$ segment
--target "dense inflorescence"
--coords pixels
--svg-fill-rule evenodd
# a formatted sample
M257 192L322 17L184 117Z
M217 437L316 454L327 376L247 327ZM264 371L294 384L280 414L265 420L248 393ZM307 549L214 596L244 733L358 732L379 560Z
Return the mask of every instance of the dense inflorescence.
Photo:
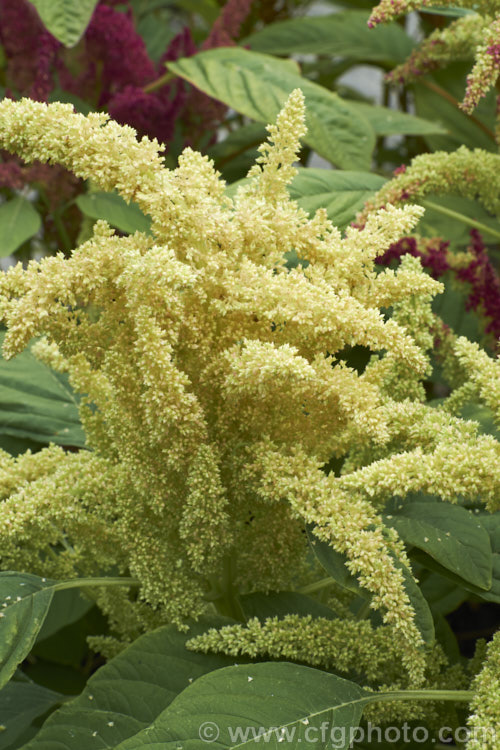
M500 633L497 632L487 647L486 659L482 668L476 676L472 686L475 696L471 707L473 712L469 720L469 725L471 736L467 745L468 750L496 750L500 733Z
M42 336L33 351L55 369L67 372L73 386L82 396L80 411L90 450L69 454L55 447L14 459L2 453L1 564L54 577L96 574L110 568L133 575L141 584L136 602L123 593L101 594L99 600L117 633L128 639L159 621L179 623L208 609L211 591L221 580L244 591L292 588L308 566L305 524L346 558L348 569L372 595L371 606L380 610L394 650L414 686L424 681L427 658L400 564L410 565L401 539L382 522L381 511L389 498L423 490L453 503L458 495L496 510L500 487L496 470L500 449L492 435L478 435L477 424L426 405L422 382L430 371L435 322L429 303L443 286L424 271L418 258L407 256L398 270L377 271L374 260L414 228L423 210L416 206L385 207L366 214L363 228L349 228L343 238L321 210L310 220L287 193L304 127L304 97L296 90L282 109L247 183L231 201L210 160L186 148L175 171L164 169L157 141L136 140L135 132L98 114L76 115L70 105L4 101L0 105L0 146L30 161L57 163L106 190L116 189L126 200L134 199L152 219L152 233L118 238L104 221L96 224L93 236L66 258L59 255L9 269L0 279L0 315L7 327L3 352L8 358L23 350L31 338ZM463 338L452 351L472 392L498 412L498 364ZM346 365L342 351L357 344L372 350L371 360L362 375ZM346 459L340 477L323 469L333 457ZM289 271L284 257L293 248L303 262Z

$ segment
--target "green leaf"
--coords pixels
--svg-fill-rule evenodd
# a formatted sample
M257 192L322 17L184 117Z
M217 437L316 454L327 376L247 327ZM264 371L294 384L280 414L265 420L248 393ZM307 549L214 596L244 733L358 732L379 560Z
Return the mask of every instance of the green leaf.
M493 556L492 575L492 587L487 591L469 583L440 564L429 555L416 547L411 549L409 555L413 563L416 563L448 580L457 586L485 600L500 603L500 581L498 578L498 572L495 568L495 556Z
M290 614L295 614L303 616L309 615L331 619L337 618L335 612L329 607L304 594L291 591L279 591L281 592L264 593L258 592L241 596L240 603L244 614L247 619L257 617L260 621L273 617L282 618Z
M446 578L444 578L436 573L427 571L427 573L424 577L421 586L421 590L429 605L433 614L436 618L440 616L444 616L455 610L461 603L467 599L468 595L465 590Z
M445 567L458 575L466 581L486 590L491 587L492 575L492 554L488 534L479 521L471 512L462 507L443 502L436 498L418 495L402 498L394 498L387 506L384 516L384 522L395 529L406 544L420 548Z
M90 21L98 0L30 0L37 10L44 25L52 35L67 47L73 47L82 36Z
M28 349L8 361L0 358L0 434L8 435L16 438L30 439L43 444L52 443L85 448L85 437L79 417L77 400L65 376L54 371L34 357ZM0 331L0 344L3 344L5 333Z
M76 589L68 589L70 590L59 591L55 593L49 612L37 637L38 642L50 637L63 628L77 621L84 615L94 606L94 602L84 596Z
M148 55L157 64L172 40L176 35L172 21L173 13L161 7L155 11L154 7L151 12L143 14L136 24L136 30L138 34L144 41Z
M340 750L350 746L350 728L358 726L364 708L370 695L355 684L331 674L307 667L283 662L275 662L223 668L203 676L179 695L151 726L136 736L118 745L114 750L179 750L200 750L208 740L219 749L254 747L260 740L268 746L277 750L287 742L292 747L308 746L313 738L321 741L319 746L326 747L333 743ZM238 728L248 735L237 734Z
M377 136L404 135L417 135L421 136L435 134L446 134L447 130L442 125L435 121L418 117L386 107L368 104L364 102L350 101L349 104L354 109L369 122Z
M372 128L366 118L337 95L291 71L290 67L277 58L238 48L217 48L167 64L170 71L191 83L205 93L241 113L259 122L267 123L274 122L288 95L296 88L301 88L305 96L307 109L306 118L308 133L304 140L323 157L341 168L367 169L370 165L371 156L375 143L375 136Z
M392 556L394 566L402 572L405 591L415 612L415 624L421 634L424 641L427 645L432 645L435 641L435 635L434 622L430 608L421 591L421 590L409 568L404 565L394 556Z
M198 622L191 624L188 633L180 633L175 626L169 625L143 635L94 674L80 696L64 705L47 720L38 735L22 750L48 750L62 745L66 750L93 750L104 747L113 747L151 725L179 693L205 673L234 664L234 658L223 655L210 655L189 651L185 647L186 640L207 631L211 627L220 628L234 622L226 618L217 617L201 617Z
M13 747L13 743L20 738L31 725L34 718L41 716L61 703L63 696L28 680L19 681L12 679L0 692L0 750L9 750Z
M29 450L36 452L45 446L34 441L24 438L18 438L0 433L0 448L15 457Z
M17 667L28 655L42 626L51 603L54 592L54 586L57 582L28 574L13 572L2 572L0 576L0 688L6 684L15 671Z
M372 173L312 168L301 168L289 187L289 192L292 199L297 200L301 208L311 215L319 208L326 208L329 219L338 227L344 228L353 220L358 212L369 198L382 187L385 182L384 178Z
M371 593L366 589L360 586L356 577L350 573L346 565L347 557L333 549L330 544L317 538L313 533L311 529L307 527L307 533L308 539L314 554L319 562L327 573L340 585L353 593L366 599L371 597Z
M0 688L6 684L18 666L28 655L42 627L50 607L55 592L66 589L90 586L134 585L133 579L117 578L76 579L65 581L57 581L23 573L9 571L0 573Z
M30 201L23 197L18 196L0 205L0 257L6 257L13 253L23 244L37 233L41 226L41 220L40 216Z
M346 567L347 557L333 549L327 542L323 542L313 535L311 530L307 529L308 538L314 553L320 563L329 575L341 586L366 599L371 597L371 593L366 589L360 586L356 577L352 575ZM434 624L431 611L423 595L410 570L397 559L395 555L391 555L394 566L403 573L404 587L407 595L415 612L415 623L421 634L424 641L429 644L433 643L435 638L434 631Z
M241 45L248 46L253 50L264 53L278 55L306 54L321 55L329 55L363 61L386 62L390 65L403 62L413 49L414 43L399 24L380 25L370 30L367 25L369 14L363 11L347 11L328 15L292 19L267 25L261 30L242 40Z
M493 566L492 585L489 591L481 594L482 598L493 602L500 603L500 511L492 514L488 513L482 513L478 516L483 526L489 535L491 547L493 552Z
M435 623L436 639L443 649L451 664L460 662L461 658L458 641L451 627L445 617L441 614L435 616Z
M362 209L366 201L372 196L385 184L386 180L378 175L370 173L318 168L299 168L298 173L288 188L290 195L309 215L313 215L318 208L325 208L329 219L337 226L343 229L354 219L358 211ZM228 186L225 193L232 199L240 185L248 184L249 179L245 178Z
M76 202L80 210L87 216L94 219L104 219L111 225L126 233L132 234L137 231L146 233L150 232L151 221L149 217L145 216L137 205L132 202L128 204L122 197L115 193L93 192L77 196Z

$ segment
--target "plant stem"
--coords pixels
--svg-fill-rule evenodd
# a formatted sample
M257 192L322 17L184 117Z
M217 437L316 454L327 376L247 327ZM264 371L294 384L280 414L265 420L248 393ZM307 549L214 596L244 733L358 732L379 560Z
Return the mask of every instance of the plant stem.
M52 215L54 223L62 243L64 251L68 254L72 248L72 244L68 233L61 218L61 211L55 210Z
M420 200L421 205L426 208L432 209L444 215L454 219L464 224L475 228L485 233L488 233L497 239L500 239L500 231L495 230L482 223L475 220L469 217L466 217L459 213L428 200Z
M78 588L98 586L122 586L135 587L141 585L138 579L130 577L112 577L108 578L100 577L94 578L78 578L59 582L53 588L58 591L74 588Z
M145 86L141 89L146 93L150 93L155 91L162 87L171 81L176 77L172 72L168 71L161 76Z
M419 690L410 690L390 691L379 693L375 693L368 699L371 701L376 701L411 700L446 701L451 701L470 702L474 696L473 691L465 690L442 690L432 689L428 690L423 689Z
M238 596L238 590L234 585L233 581L234 575L234 560L232 555L227 555L224 560L223 565L222 577L217 581L216 586L217 595L209 595L211 603L219 614L229 617L242 622L246 621Z
M68 206L72 204L75 201L70 201L59 208L54 210L51 209L49 201L44 191L43 187L39 187L38 193L48 212L52 214L53 222L59 236L63 250L68 253L72 250L72 244L69 235L62 221L61 216Z
M304 586L297 589L297 593L303 594L307 594L314 593L334 584L334 579L327 577L329 578L324 578L310 584Z
M495 135L486 125L473 115L464 113L460 106L459 101L454 97L450 93L433 82L422 78L419 83L440 96L449 102L458 110L469 117L469 119L489 137L496 143Z

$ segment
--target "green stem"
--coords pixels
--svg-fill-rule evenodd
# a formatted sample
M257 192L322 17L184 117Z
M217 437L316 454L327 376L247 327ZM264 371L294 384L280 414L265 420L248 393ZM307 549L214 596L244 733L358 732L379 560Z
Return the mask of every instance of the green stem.
M39 195L48 212L52 213L52 217L54 222L54 225L57 231L63 248L66 253L70 252L72 248L72 244L68 233L62 221L61 216L71 202L70 202L55 210L51 210L49 201L42 187L39 187Z
M223 563L223 568L222 575L216 586L216 591L219 593L209 595L211 603L219 614L244 622L246 621L243 610L239 601L238 590L234 585L233 581L234 577L234 561L232 555L227 555Z
M473 691L463 690L444 690L432 689L428 690L422 689L420 690L410 690L390 691L379 693L375 693L369 697L369 701L380 701L385 702L397 700L417 700L440 701L450 701L469 702L473 699L474 695Z
M130 577L111 577L109 578L78 578L60 582L54 585L54 590L59 591L74 588L78 588L98 586L122 586L135 587L141 585L138 579Z
M54 224L60 237L63 248L66 253L70 252L72 248L71 240L64 224L61 218L61 210L56 210L52 213Z
M469 217L466 217L459 213L428 200L420 200L421 205L425 208L432 209L444 215L454 219L468 226L471 226L500 240L500 231L495 230L482 223L475 220Z
M330 586L336 582L331 578L324 578L317 581L299 588L297 589L297 593L304 594L309 594L314 593Z
M176 76L172 72L168 71L161 76L142 88L145 93L150 93L155 91L162 87L173 80Z
M463 114L466 114L470 121L474 123L479 128L490 138L496 143L495 133L488 128L483 122L473 115L463 111L460 106L460 102L447 91L435 83L424 78L420 78L419 83L440 96L449 102L459 111Z

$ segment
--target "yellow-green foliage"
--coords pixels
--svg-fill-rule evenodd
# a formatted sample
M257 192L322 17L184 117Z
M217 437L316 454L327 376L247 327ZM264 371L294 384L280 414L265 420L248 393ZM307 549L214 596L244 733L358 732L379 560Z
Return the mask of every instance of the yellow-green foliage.
M289 97L251 174L253 178L231 201L210 161L187 148L175 172L164 169L157 145L99 114L76 115L70 105L3 100L0 106L0 146L26 159L59 163L105 190L116 189L125 199L134 199L152 218L152 236L117 237L103 221L96 224L93 237L66 258L60 255L11 269L0 278L0 314L8 329L3 354L13 357L33 336L46 336L36 346L37 355L60 371L67 371L74 388L82 394L81 414L90 451L69 454L53 446L34 456L1 456L0 561L4 568L24 569L55 577L93 574L112 567L140 579L139 600L132 603L122 592L101 593L99 601L125 639L160 621L181 622L207 609L206 593L223 576L242 591L289 588L304 571L307 551L304 523L348 558L348 567L373 595L372 606L381 610L395 649L415 685L423 679L426 663L421 636L394 557L409 562L396 532L385 528L379 513L388 498L421 489L453 502L457 495L498 507L500 446L491 436L477 436L477 425L425 405L421 382L429 371L431 298L443 288L411 258L397 271L376 272L373 262L389 245L412 230L423 211L418 206L386 207L367 214L363 229L349 228L344 238L320 210L311 220L289 199L286 187L295 172L293 165L305 127L303 95L298 90ZM489 381L498 381L498 365L459 339L456 353L479 395L490 394ZM374 353L363 375L342 362L344 348L359 344ZM346 457L342 477L321 469L333 457ZM304 262L288 271L283 255L293 249ZM58 555L49 553L57 544L65 548ZM383 314L388 306L395 310L392 319Z

